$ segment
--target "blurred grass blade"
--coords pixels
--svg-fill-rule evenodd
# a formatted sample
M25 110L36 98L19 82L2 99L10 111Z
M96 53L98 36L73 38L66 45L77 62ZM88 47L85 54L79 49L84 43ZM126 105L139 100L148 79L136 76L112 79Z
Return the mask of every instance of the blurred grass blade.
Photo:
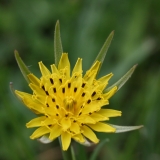
M118 90L117 88L117 91L126 83L133 73L137 66L137 64L135 65L121 78L115 83L111 86L108 88L104 90L104 93L108 92L110 90L114 87L117 86Z
M114 31L112 31L106 40L100 51L97 56L95 60L96 62L97 60L101 62L102 65L105 58L107 52L112 40L114 35Z
M106 139L102 141L101 141L97 146L91 156L90 160L97 160L97 157L102 148L102 147L110 140Z
M20 56L19 55L18 51L15 50L14 52L16 60L21 71L24 77L29 84L30 82L30 81L27 75L31 73L28 68L22 60Z
M135 126L121 126L110 124L109 125L111 126L115 128L116 128L116 132L114 133L119 133L126 132L139 129L143 127L143 125Z
M56 23L54 37L54 48L55 62L55 63L57 67L61 56L63 52L62 44L61 41L60 32L60 28L59 19Z

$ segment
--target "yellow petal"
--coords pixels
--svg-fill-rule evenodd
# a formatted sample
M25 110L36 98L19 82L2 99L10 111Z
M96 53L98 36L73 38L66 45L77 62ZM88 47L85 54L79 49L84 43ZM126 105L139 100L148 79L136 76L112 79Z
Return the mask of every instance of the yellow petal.
M31 139L35 139L40 137L50 132L50 131L47 127L43 126L44 127L41 127L35 130L34 132L30 137Z
M56 124L51 128L51 132L49 138L51 140L52 140L58 137L58 135L59 137L62 132L62 128L58 125Z
M92 142L97 143L99 142L99 140L96 136L94 132L88 127L84 125L85 126L82 126L83 135L87 138L91 140Z
M80 133L80 126L75 122L76 123L72 123L70 129L70 130L76 134Z
M93 65L88 71L86 71L86 74L84 75L84 80L87 81L89 77L91 77L92 74L92 79L94 79L96 77L98 70L100 66L100 62L99 61L96 61ZM93 72L93 71L95 71ZM94 73L94 74L93 74Z
M58 70L64 69L67 65L70 71L70 63L68 58L68 54L67 53L63 53L59 62L58 66Z
M29 86L33 91L35 93L39 95L46 95L45 91L38 86L34 84L30 83Z
M33 119L29 122L26 124L27 129L28 128L37 127L41 126L41 122L45 120L47 118L44 116L40 116L42 117L38 117Z
M79 57L74 67L72 73L72 77L73 75L73 74L77 72L82 73L82 59L80 58Z
M16 90L15 89L15 93L19 98L24 99L22 98L27 97L32 98L32 95L27 93Z
M78 119L77 117L78 122L83 123L95 124L96 122L91 116L85 115L80 116Z
M61 121L61 125L63 129L63 131L66 131L71 125L71 120L68 118L64 117Z
M59 72L56 66L54 65L56 64L52 64L51 66L52 74L58 74L59 76Z
M117 110L107 109L101 109L101 110L97 112L97 113L102 115L106 117L112 117L121 116L121 114L122 112Z
M78 134L72 137L75 141L81 142L79 143L84 143L85 141L84 136L81 135L83 134Z
M100 121L109 120L109 118L97 113L93 113L90 115L91 117L92 118L97 122Z
M62 148L63 150L67 150L71 142L71 135L70 134L66 132L62 132L61 136Z
M107 124L100 122L95 123L97 124L88 124L89 128L90 127L94 130L98 132L115 132L116 129Z
M104 94L103 95L104 99L106 99L107 100L115 94L117 90L117 86L114 87L108 92Z
M99 90L103 91L106 87L108 84L109 79L114 75L111 73L107 75L102 77L96 81L100 82L100 84L97 88L97 90Z
M40 81L35 75L31 74L29 74L28 77L31 83L36 84L34 85L40 86Z
M43 61L39 62L39 66L42 76L46 76L51 74L49 70L47 68L42 62Z
M109 74L104 76L97 80L98 81L102 82L100 83L105 83L109 81L109 79L114 75L111 73Z

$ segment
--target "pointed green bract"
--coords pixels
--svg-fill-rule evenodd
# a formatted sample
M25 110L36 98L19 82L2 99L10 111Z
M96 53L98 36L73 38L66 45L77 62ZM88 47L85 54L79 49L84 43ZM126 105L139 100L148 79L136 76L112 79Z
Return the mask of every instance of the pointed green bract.
M133 73L137 66L138 65L134 65L128 72L115 83L111 86L108 88L104 90L104 94L105 93L109 91L114 87L117 86L118 90L117 88L117 91L126 83Z
M18 51L15 50L14 52L15 56L15 58L22 73L25 79L29 84L30 82L30 81L27 75L31 73L28 68L22 60L20 56L19 55Z
M55 27L54 40L54 48L55 62L55 63L57 67L61 56L63 52L63 50L61 41L60 30L60 25L58 20Z
M112 40L114 35L114 31L112 31L106 40L100 51L97 56L95 60L96 61L100 61L101 62L101 66L102 65L105 58L107 52Z
M121 126L110 124L109 125L111 126L115 128L116 128L116 132L114 133L119 133L126 132L139 129L143 127L143 125L135 126Z
M96 160L98 155L100 152L102 148L102 147L110 140L106 139L102 141L101 141L94 150L94 151L91 156L90 160Z

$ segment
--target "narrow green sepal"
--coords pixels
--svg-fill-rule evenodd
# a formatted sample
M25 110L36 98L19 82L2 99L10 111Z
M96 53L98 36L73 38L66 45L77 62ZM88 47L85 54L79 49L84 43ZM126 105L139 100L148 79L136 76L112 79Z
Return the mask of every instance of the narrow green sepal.
M117 88L117 91L126 83L133 73L137 66L137 64L135 65L122 77L115 83L111 86L108 88L104 90L104 93L108 92L110 90L114 87L117 86L118 90Z
M60 30L60 28L59 19L56 23L54 37L54 51L55 61L55 65L58 66L59 61L63 52L63 49L61 41Z
M102 148L102 147L110 140L106 139L102 141L101 141L94 150L94 151L91 156L90 159L91 160L96 160L98 155L100 152Z
M143 127L143 125L135 126L121 126L110 124L109 125L111 126L115 128L116 128L116 132L114 133L119 133L126 132L139 129Z
M22 73L25 79L29 84L30 82L30 81L27 75L31 73L27 66L25 64L22 60L20 56L19 55L18 51L15 50L14 52L15 56L15 58Z
M114 35L114 31L112 31L106 40L100 51L97 56L94 62L95 64L95 61L100 61L101 62L101 66L102 65L105 58L107 52L112 40Z

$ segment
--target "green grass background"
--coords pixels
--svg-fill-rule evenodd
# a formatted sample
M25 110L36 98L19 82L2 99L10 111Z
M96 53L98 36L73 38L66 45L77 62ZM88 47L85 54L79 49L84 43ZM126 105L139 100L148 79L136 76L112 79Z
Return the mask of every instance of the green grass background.
M39 76L38 62L42 60L47 67L54 62L54 50L53 45L54 27L57 20L60 19L62 41L64 51L69 53L70 60L73 67L78 57L83 57L83 69L85 70L89 68L110 32L115 29L115 35L104 62L100 75L103 75L113 71L114 76L110 82L110 85L115 82L134 65L138 63L138 67L131 78L115 96L111 98L109 108L120 110L123 112L122 117L110 119L110 123L121 125L138 125L143 124L144 128L136 131L118 134L97 134L102 141L107 138L107 142L101 150L97 159L104 160L160 160L160 142L159 138L160 132L160 105L160 9L160 0L60 0L1 0L0 3L0 160L58 160L62 159L57 140L50 144L42 144L35 140L30 140L29 137L35 129L27 129L24 124L36 116L31 112L12 95L9 88L9 82L13 82L14 88L22 91L31 92L26 82L20 72L16 63L13 52L16 48L24 61L32 72ZM88 160L94 151L96 146L89 148L74 143L75 148L78 160Z

